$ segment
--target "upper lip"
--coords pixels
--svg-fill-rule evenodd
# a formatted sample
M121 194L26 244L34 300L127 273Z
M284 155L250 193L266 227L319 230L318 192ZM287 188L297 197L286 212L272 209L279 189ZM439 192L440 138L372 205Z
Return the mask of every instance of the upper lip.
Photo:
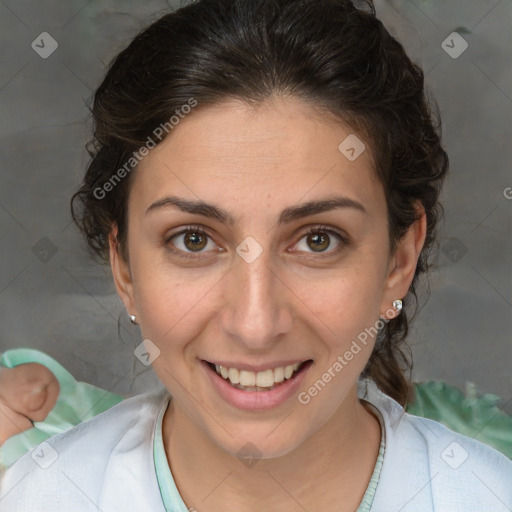
M312 359L306 358L304 359L283 360L257 364L251 364L240 362L229 361L225 360L221 361L217 360L203 360L208 363L229 368L235 368L241 370L256 372L264 371L269 369L273 369L279 367L284 367L298 363L299 364L303 363Z

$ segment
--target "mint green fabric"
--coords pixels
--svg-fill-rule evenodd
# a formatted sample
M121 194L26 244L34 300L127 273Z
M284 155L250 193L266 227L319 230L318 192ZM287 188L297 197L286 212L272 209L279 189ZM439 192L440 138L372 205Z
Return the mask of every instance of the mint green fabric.
M406 411L411 414L435 420L457 432L489 445L512 459L512 418L502 411L497 405L501 398L493 394L488 394L478 397L475 385L471 383L467 384L466 395L457 388L444 382L433 380L414 384L414 401L406 406Z
M53 435L63 432L78 424L87 420L121 402L125 397L76 380L66 369L55 360L41 351L25 348L18 348L9 350L0 355L0 365L5 367L10 368L26 363L40 363L50 369L56 377L60 386L60 392L56 404L44 421L40 422L34 422L34 427L13 436L6 440L4 444L0 446L0 468L7 468L26 452Z
M378 417L381 428L381 441L379 449L378 456L374 470L362 500L356 512L370 512L373 501L379 480L384 457L386 441L384 420L379 410L370 403L366 402L374 412L377 417Z
M176 486L175 482L168 464L164 447L162 434L163 418L169 402L167 401L160 411L157 420L153 446L153 454L156 473L162 499L166 512L186 512L189 510L183 501Z
M160 411L157 419L154 436L153 451L155 469L162 499L166 512L186 512L189 510L183 501L176 486L175 482L166 457L162 434L163 417L167 408L168 402L166 402ZM381 425L381 430L382 434L378 456L371 478L361 502L356 512L370 512L379 479L383 461L385 449L385 430L384 421L379 411L371 404L370 405L377 416Z

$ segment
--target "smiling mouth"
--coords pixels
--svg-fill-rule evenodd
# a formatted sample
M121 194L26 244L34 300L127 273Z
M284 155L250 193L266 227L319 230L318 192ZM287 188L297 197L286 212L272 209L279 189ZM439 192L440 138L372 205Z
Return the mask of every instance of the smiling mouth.
M311 365L314 362L310 359L299 363L283 367L279 367L258 372L239 370L236 368L228 368L205 361L211 370L226 381L234 388L245 391L269 391L278 387L292 379Z

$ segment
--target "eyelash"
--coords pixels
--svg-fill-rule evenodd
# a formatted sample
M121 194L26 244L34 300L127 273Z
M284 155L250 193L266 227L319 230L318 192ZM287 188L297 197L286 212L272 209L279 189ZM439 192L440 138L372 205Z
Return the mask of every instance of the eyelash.
M335 234L340 240L341 244L338 248L326 253L326 257L341 251L344 246L348 245L349 242L347 236L337 230L325 225L319 225L311 228L304 232L300 238L299 241L306 236L313 234L322 233ZM168 247L172 239L180 235L191 233L205 235L210 238L213 238L204 229L199 226L191 225L171 235L165 239L165 245ZM194 258L198 258L201 253L200 252L195 255L191 253L187 253L179 249L175 249L169 248L170 251L181 257L189 259ZM321 257L325 253L316 253Z

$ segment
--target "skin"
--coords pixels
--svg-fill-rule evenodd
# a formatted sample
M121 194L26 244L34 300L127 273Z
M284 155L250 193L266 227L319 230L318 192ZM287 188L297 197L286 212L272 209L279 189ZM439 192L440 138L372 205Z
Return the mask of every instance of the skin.
M0 444L4 443L8 438L33 427L33 421L41 422L46 418L55 405L60 391L60 387L57 379L49 369L40 363L26 363L10 368L0 366Z
M129 313L136 315L144 339L150 339L161 352L153 363L154 370L173 397L165 414L163 426L164 447L178 488L187 506L202 511L307 510L354 511L361 501L376 462L381 433L377 418L357 395L357 380L373 350L373 338L309 404L303 406L295 396L281 405L266 411L242 411L228 404L216 393L199 361L227 359L255 364L285 359L315 361L299 391L306 391L350 346L357 335L383 317L392 318L391 302L407 294L425 238L426 222L424 211L391 255L388 246L387 209L383 188L376 178L370 146L354 161L347 160L337 147L353 130L344 123L333 121L299 99L279 97L255 109L235 99L193 110L140 164L134 175L128 206L128 263L120 257L113 228L110 238L111 265L117 290ZM365 206L365 215L352 207L310 215L286 225L276 225L283 208L326 197L334 193L350 197ZM170 194L216 204L231 213L237 221L233 226L170 206L145 213L150 204ZM333 234L320 230L331 244L319 253L304 232L323 223L349 236L346 245ZM197 224L209 232L198 254L184 234L169 239L183 227ZM250 235L264 251L250 264L237 255L236 247ZM258 448L261 459L249 468L236 455L248 441ZM191 255L191 259L181 258L171 250Z

